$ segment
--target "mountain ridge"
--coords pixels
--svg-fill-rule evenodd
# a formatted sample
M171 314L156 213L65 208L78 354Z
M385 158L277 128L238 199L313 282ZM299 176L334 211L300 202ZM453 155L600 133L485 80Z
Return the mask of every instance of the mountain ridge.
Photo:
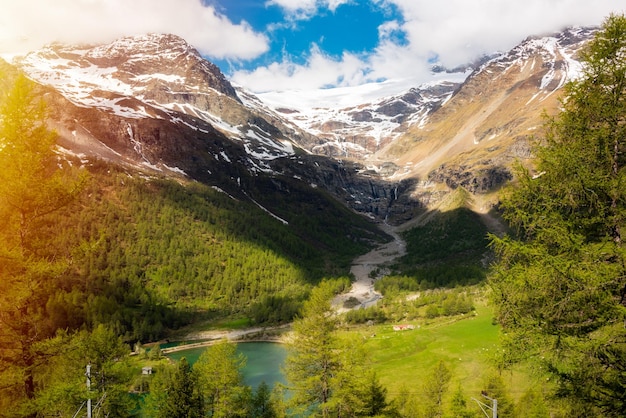
M241 192L241 176L289 177L311 188L322 187L359 213L398 225L436 206L447 194L461 186L477 196L492 193L512 179L511 164L515 159L528 160L533 133L541 126L541 113L558 111L558 90L580 70L575 55L594 32L594 28L571 28L554 35L527 38L512 50L480 60L472 67L463 67L434 83L411 87L402 93L360 103L341 105L343 98L334 106L303 110L303 105L288 108L268 95L255 95L238 86L232 86L223 74L180 37L154 34L123 38L107 45L87 46L52 45L13 62L31 78L50 89L53 104L52 125L60 132L62 146L102 158L123 161L140 168L185 176L226 189L230 193ZM326 91L330 95L349 90Z

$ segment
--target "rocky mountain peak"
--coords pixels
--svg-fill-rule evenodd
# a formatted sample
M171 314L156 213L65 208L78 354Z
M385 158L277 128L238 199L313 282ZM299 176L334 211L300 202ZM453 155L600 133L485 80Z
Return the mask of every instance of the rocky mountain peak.
M90 62L101 67L117 67L121 77L125 72L131 82L139 82L151 74L164 76L155 78L162 83L168 83L185 90L202 90L208 87L230 97L237 98L236 92L217 66L202 58L198 51L190 45L181 37L170 34L149 34L121 38L109 44L94 47L85 54L84 58ZM145 77L136 77L141 74Z
M180 101L180 95L213 92L219 93L238 101L236 91L221 72L218 67L202 58L198 51L181 38L174 35L150 34L121 38L109 44L95 46L54 44L29 54L19 60L18 65L34 79L43 83L58 87L63 94L74 103L91 106L97 101L104 107L112 99L112 95L133 97L167 106L171 103ZM105 100L97 100L103 96Z
M293 127L282 126L275 127L282 122L264 110L244 104L231 84L214 64L206 60L182 38L174 35L149 34L139 36L125 37L105 45L52 45L19 59L14 63L34 80L55 89L66 99L78 107L89 108L128 119L162 119L198 131L198 126L206 124L232 140L243 142L250 155L256 160L265 160L291 154L293 150L289 140L298 134ZM193 119L189 122L182 115Z
M477 74L484 71L491 72L498 68L502 71L514 66L522 67L528 63L534 64L540 60L545 67L551 69L546 73L553 76L558 71L564 82L577 76L580 70L580 64L575 58L584 43L590 39L597 28L568 28L561 32L547 35L529 37L509 51L502 53L487 61L477 68ZM538 68L536 72L540 72L542 68ZM540 87L545 88L545 83Z
M148 34L121 38L110 44L94 47L87 52L84 57L87 61L102 67L117 67L120 73L127 73L129 79L136 83L143 78L136 75L154 75L163 82L167 82L185 90L202 90L208 87L233 98L238 99L234 88L226 79L217 66L203 58L196 49L191 46L181 37L170 34Z
M126 60L139 58L144 59L145 56L164 57L170 54L171 60L181 55L193 54L197 55L197 53L184 39L178 36L170 34L159 34L151 33L149 34L139 35L120 38L109 44L105 44L93 47L84 55L89 59L93 61L102 59L109 60Z

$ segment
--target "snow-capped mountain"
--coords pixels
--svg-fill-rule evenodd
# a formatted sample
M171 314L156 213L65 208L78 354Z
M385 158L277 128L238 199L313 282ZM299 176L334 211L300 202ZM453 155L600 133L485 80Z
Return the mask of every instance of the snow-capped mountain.
M511 162L530 158L530 141L542 123L542 114L558 112L560 88L582 71L576 55L593 34L595 29L568 29L556 35L528 38L513 49L453 73L438 72L435 81L389 94L389 82L312 92L275 92L255 95L240 87L233 87L215 65L202 58L197 51L180 38L172 35L149 35L124 38L107 45L83 46L53 45L15 60L14 64L45 88L52 112L50 122L60 134L60 145L75 154L107 159L141 168L190 177L247 197L243 178L264 177L280 190L291 190L280 178L298 182L302 188L324 188L356 210L393 223L403 223L440 204L449 192L461 186L477 196L490 194L511 178Z
M485 211L491 207L490 194L512 178L511 164L517 160L528 161L531 156L531 141L543 124L543 113L555 114L560 108L559 100L562 87L580 74L582 66L576 57L595 32L596 28L570 28L559 33L528 38L509 51L495 53L457 71L437 74L438 81L409 88L402 93L375 98L374 91L386 91L383 84L308 92L273 92L263 94L259 97L276 112L321 139L323 143L303 144L311 152L336 158L356 160L368 168L360 172L391 185L398 185L405 195L395 193L384 213L400 222L411 219L415 213L411 210L401 213L409 202L420 202L422 208L436 208L450 191L462 186L474 194Z
M128 165L135 169L185 177L215 186L235 197L260 202L279 190L301 200L309 192L313 200L317 189L325 189L358 210L375 213L386 205L379 196L390 196L389 188L398 186L377 182L376 178L358 175L362 168L359 164L318 157L305 151L306 144L318 144L324 141L304 131L272 110L254 95L244 90L235 91L217 68L205 60L181 38L169 35L148 35L121 39L109 45L83 46L54 45L15 60L14 64L42 86L51 112L50 123L59 134L59 144L67 151L84 158L97 158Z
M274 158L292 155L294 151L291 141L279 130L250 109L243 106L235 90L215 65L202 58L199 53L182 39L173 35L148 35L122 38L108 45L88 46L53 45L29 54L18 61L18 65L35 81L54 88L73 104L79 107L96 109L129 120L150 119L163 119L196 130L200 129L195 123L181 118L181 114L206 122L229 138L241 141L256 165L261 169L267 169L263 162ZM153 163L143 155L147 163ZM133 137L129 128L129 137ZM288 129L290 135L295 133Z

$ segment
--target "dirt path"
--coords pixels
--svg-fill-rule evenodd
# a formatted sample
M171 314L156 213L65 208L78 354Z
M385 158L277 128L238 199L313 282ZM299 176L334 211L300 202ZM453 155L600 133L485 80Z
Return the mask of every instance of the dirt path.
M384 224L381 228L395 239L392 241L377 248L359 257L354 260L350 271L354 275L355 280L350 291L337 296L333 299L332 304L336 311L340 312L344 312L358 307L363 308L373 305L383 296L374 290L374 283L388 272L386 269L387 264L406 253L406 244L394 227ZM348 308L344 307L344 302L351 298L355 298L360 303L353 308ZM371 274L376 270L376 274Z

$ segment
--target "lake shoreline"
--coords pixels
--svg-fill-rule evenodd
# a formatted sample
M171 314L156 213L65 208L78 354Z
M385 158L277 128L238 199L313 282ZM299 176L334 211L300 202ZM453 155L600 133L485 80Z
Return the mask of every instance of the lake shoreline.
M179 341L182 344L176 346L161 349L162 354L167 354L194 348L207 347L223 341L229 341L235 343L260 342L275 343L284 344L288 342L288 334L291 329L291 324L287 324L273 327L262 327L239 330L227 331L203 331L192 334L183 340Z

